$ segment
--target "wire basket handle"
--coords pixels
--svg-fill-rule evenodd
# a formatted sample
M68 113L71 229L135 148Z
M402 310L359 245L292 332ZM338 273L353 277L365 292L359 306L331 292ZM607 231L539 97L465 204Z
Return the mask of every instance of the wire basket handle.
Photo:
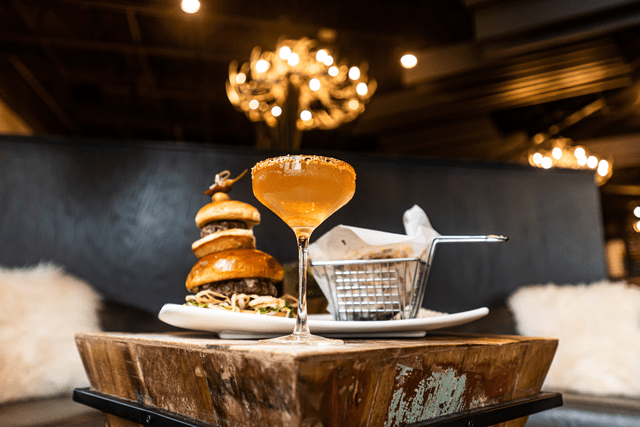
M432 240L427 261L428 265L431 265L435 254L435 248L437 244L442 243L478 242L505 242L508 240L508 236L498 235L440 235Z

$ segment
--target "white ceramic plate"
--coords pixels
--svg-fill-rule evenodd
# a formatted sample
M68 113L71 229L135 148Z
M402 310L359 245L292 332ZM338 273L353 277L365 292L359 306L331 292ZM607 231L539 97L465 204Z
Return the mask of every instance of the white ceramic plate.
M259 339L287 335L293 332L295 319L224 311L177 304L164 304L158 316L160 320L170 325L186 329L213 332L223 339ZM471 322L487 315L490 310L484 307L468 311L423 318L381 321L335 321L328 315L310 315L308 323L311 333L324 336L344 338L416 338L425 336L427 331L456 326Z

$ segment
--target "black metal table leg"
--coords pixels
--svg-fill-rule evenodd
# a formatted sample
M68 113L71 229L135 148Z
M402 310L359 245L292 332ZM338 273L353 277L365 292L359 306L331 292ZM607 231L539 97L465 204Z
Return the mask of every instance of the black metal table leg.
M458 413L443 416L410 424L404 427L485 427L530 415L563 405L561 393L552 393L544 392L531 397L511 401L469 410ZM215 425L185 417L179 414L104 394L88 388L74 389L73 397L74 401L110 414L144 425L152 425L156 427L216 427Z

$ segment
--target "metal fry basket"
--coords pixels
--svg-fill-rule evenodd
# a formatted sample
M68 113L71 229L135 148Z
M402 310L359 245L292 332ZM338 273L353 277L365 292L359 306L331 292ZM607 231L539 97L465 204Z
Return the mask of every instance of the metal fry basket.
M359 260L319 261L311 263L312 274L327 296L335 319L343 321L354 320L358 321L375 320L408 319L416 317L425 295L426 285L436 248L439 243L458 242L503 242L507 240L506 236L486 235L482 236L439 236L432 241L425 261L418 258L402 258Z

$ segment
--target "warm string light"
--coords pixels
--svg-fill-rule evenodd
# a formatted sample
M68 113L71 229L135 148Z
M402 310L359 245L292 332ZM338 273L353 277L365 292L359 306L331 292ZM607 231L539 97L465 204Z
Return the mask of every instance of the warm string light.
M595 173L595 179L598 186L603 184L612 176L613 165L611 159L600 159L596 156L588 153L586 149L580 146L572 146L570 140L566 138L558 138L551 141L551 146L548 150L540 148L532 150L529 154L529 163L533 166L548 169L554 167L561 168L593 170Z
M227 95L231 103L253 121L264 121L269 127L276 127L284 111L286 102L291 90L297 91L297 99L293 100L297 110L296 129L301 130L337 128L341 124L353 120L361 114L377 87L375 80L367 78L367 65L349 67L345 62L338 63L328 49L318 47L316 41L305 38L299 40L281 40L273 52L263 51L257 47L252 51L250 61L239 67L236 61L231 62L229 70L229 79L226 84Z
M640 233L640 205L637 205L633 208L632 213L633 217L631 219L632 226L634 231L638 233ZM637 203L639 202L635 202L633 203Z

